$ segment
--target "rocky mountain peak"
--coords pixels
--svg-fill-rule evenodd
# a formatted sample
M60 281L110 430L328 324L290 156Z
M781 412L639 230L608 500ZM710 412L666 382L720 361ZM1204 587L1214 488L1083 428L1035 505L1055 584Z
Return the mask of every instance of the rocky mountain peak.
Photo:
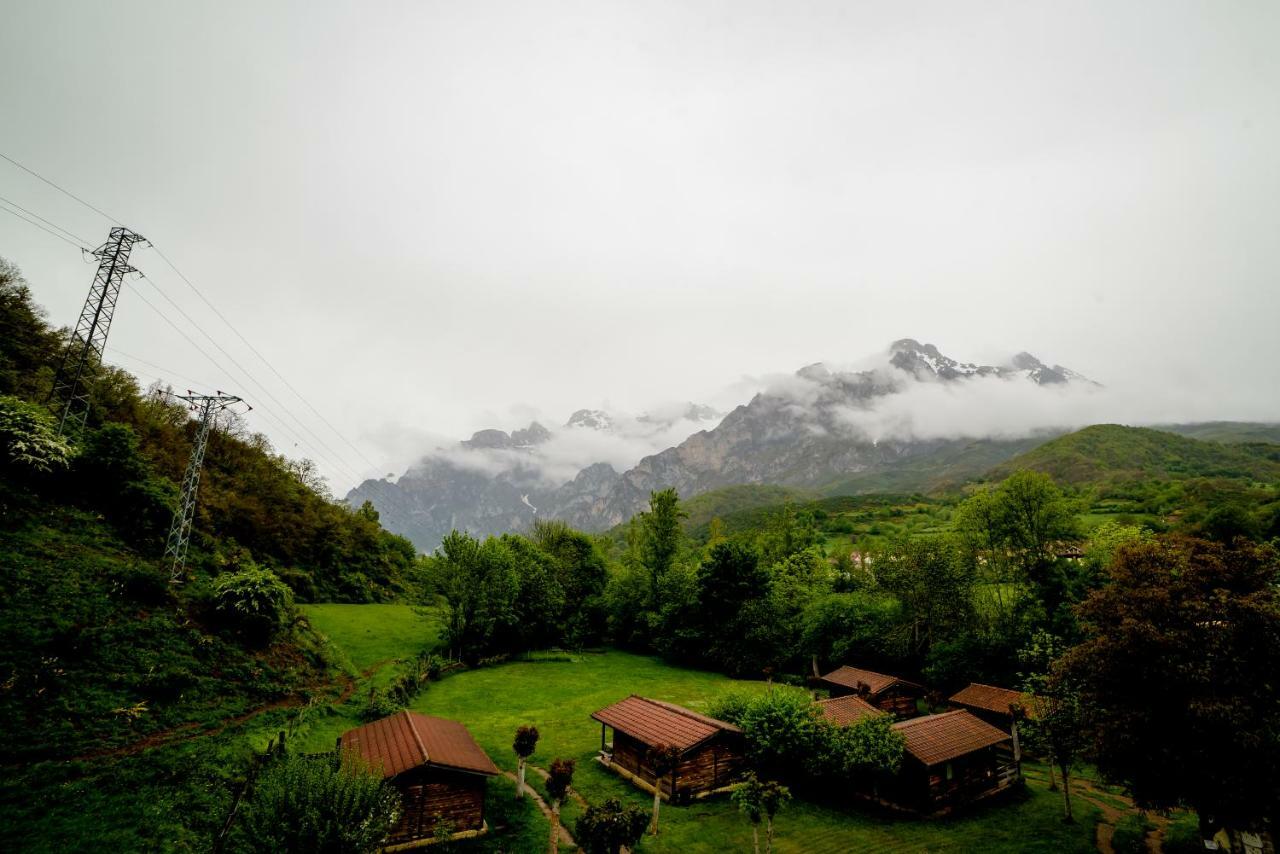
M600 430L609 430L613 428L614 421L611 415L603 410L581 409L574 412L567 421L566 427Z

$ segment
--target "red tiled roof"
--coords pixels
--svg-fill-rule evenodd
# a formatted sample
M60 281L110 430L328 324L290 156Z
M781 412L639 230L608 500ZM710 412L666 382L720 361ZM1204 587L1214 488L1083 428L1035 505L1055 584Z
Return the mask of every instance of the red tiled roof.
M855 690L861 685L866 685L871 695L877 695L895 684L900 684L917 688L922 687L915 683L889 675L852 667L845 665L821 677L822 681L829 682Z
M1027 706L1027 698L1020 692L1008 689L977 683L972 683L950 697L948 703L971 707L1008 715L1011 705Z
M893 729L901 733L905 739L906 751L927 766L937 765L955 758L1011 739L1010 735L963 710L949 712L906 720L892 725Z
M866 718L887 714L856 695L847 695L842 697L819 700L818 704L824 716L836 724L842 726L852 725Z
M665 744L686 750L723 731L742 732L739 728L729 723L705 716L677 705L634 695L592 714L592 718L650 746Z
M393 715L347 731L340 737L341 752L354 751L370 766L380 769L385 779L423 765L432 765L487 775L498 775L500 771L461 723L405 710Z

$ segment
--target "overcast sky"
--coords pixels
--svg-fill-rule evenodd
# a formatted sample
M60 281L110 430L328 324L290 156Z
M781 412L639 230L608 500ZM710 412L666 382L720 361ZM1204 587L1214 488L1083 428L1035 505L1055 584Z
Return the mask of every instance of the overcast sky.
M0 149L148 236L373 465L332 435L145 246L133 261L326 442L330 453L295 425L301 444L269 419L289 416L232 367L216 368L144 304L139 294L185 323L145 282L120 300L108 358L137 371L239 392L267 415L249 416L286 452L318 457L340 495L355 476L399 471L437 437L517 425L534 413L558 423L579 406L638 411L676 399L745 402L754 379L819 360L858 360L904 335L932 342L955 358L993 360L1023 349L1159 403L1152 416L1280 419L1280 4L1273 2L826 3L658 2L70 2L9 0L0 32ZM19 264L56 323L73 323L93 273L72 247L2 213L0 254ZM109 222L0 160L0 194L98 245Z

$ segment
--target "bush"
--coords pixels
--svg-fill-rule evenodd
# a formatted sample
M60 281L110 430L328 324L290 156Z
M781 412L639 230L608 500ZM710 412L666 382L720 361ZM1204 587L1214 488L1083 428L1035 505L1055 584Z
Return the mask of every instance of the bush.
M0 470L10 469L23 474L46 474L68 468L73 454L71 445L58 434L52 418L43 408L8 396L0 396Z
M1142 814L1130 814L1121 819L1117 824L1112 839L1112 847L1116 854L1141 854L1147 850L1145 842L1147 834L1153 827Z
M234 850L248 852L374 852L382 846L401 814L400 796L392 788L384 784L380 775L350 761L339 762L291 755L276 760L261 773L240 811L236 831L232 838Z
M251 565L247 568L220 576L214 582L214 609L217 614L254 641L265 642L271 639L283 628L291 623L295 613L291 590L271 571Z
M573 834L586 854L617 854L622 847L633 848L641 838L649 822L649 813L633 805L624 806L618 799L608 799L601 805L590 805L577 820Z

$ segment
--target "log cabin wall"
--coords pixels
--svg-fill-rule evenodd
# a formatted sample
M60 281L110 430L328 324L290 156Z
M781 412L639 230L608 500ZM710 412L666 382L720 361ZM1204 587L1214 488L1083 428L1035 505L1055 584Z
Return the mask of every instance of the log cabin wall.
M918 712L916 701L920 693L917 689L898 684L892 686L873 698L868 699L875 706L900 718L908 718L917 716Z
M486 780L483 776L428 767L423 767L406 772L393 779L392 783L401 794L404 812L389 841L394 844L432 837L438 824L442 821L451 822L454 832L481 830L484 823L484 804Z
M717 738L684 756L677 770L677 792L679 796L691 795L725 786L738 776L744 766L741 751L722 738Z

